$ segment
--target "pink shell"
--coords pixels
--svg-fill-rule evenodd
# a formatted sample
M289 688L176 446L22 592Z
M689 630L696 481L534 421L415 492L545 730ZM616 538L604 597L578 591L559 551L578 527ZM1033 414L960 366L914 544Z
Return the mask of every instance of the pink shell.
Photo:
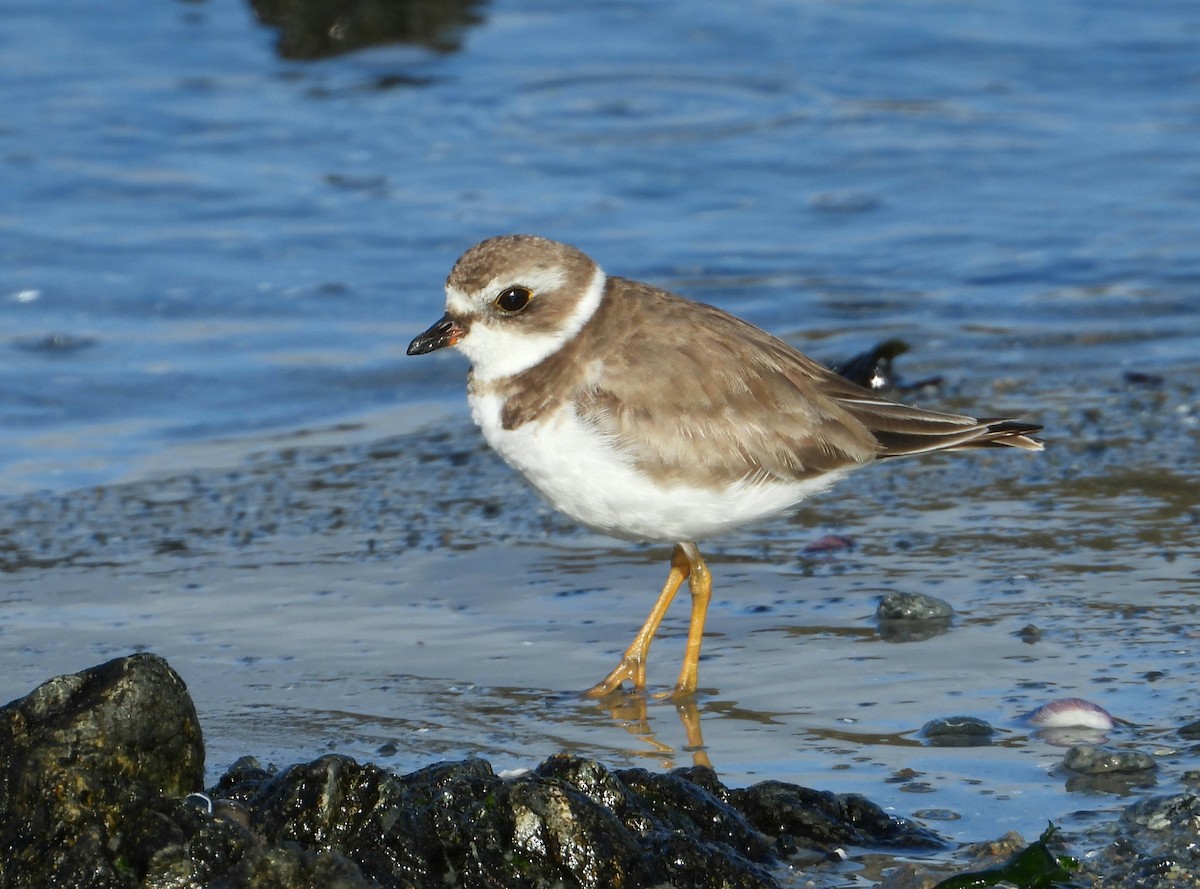
M1089 701L1078 698L1066 698L1052 701L1039 707L1027 715L1027 722L1042 727L1082 727L1107 730L1114 726L1115 720L1105 709Z

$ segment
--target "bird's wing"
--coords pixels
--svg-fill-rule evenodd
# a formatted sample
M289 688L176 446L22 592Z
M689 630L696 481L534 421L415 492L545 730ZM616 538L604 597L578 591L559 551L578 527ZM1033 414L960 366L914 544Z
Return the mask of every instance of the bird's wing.
M579 375L579 415L610 437L644 471L659 480L681 482L718 479L723 481L796 480L886 457L965 447L1010 446L1040 450L1041 444L1027 435L1040 428L1007 420L982 420L893 403L841 377L775 337L714 307L693 303L647 285L625 281L621 298L604 301L602 360Z
M639 468L658 480L680 482L715 479L727 482L762 480L795 480L868 462L879 454L879 445L865 425L835 399L825 395L821 386L832 373L774 337L713 307L689 302L645 285L624 282L623 299L605 300L602 359L579 380L579 414L614 441Z

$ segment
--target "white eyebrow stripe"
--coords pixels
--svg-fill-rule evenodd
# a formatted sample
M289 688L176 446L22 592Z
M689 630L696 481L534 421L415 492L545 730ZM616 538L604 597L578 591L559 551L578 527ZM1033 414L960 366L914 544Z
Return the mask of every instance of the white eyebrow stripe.
M559 329L541 334L513 328L509 325L495 326L474 318L467 333L457 344L457 348L471 360L474 378L480 381L499 379L519 373L535 366L556 352L572 339L595 313L603 297L606 281L604 272L598 266L592 279L573 310ZM452 306L450 292L448 288L448 307Z

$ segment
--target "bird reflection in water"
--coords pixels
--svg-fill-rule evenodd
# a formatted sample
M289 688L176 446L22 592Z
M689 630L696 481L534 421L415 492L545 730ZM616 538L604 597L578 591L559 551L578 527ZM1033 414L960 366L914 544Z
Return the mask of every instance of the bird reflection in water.
M653 752L666 758L665 768L676 768L679 764L675 760L678 751L673 746L658 739L651 725L647 696L640 694L616 694L597 701L599 709L607 711L611 718L627 731L649 746ZM700 711L693 697L672 701L672 703L685 732L686 742L681 751L692 755L691 765L714 769L703 740Z

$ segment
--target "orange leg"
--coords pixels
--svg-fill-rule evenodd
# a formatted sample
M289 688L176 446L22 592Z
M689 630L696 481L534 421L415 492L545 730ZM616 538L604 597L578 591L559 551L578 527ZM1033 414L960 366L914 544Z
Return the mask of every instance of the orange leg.
M691 564L681 544L677 544L672 552L670 573L656 602L644 624L616 667L602 680L585 692L586 696L596 698L603 697L617 690L625 679L632 680L635 690L642 691L646 686L646 661L651 643L664 616L680 585L690 574Z
M687 646L680 677L671 696L677 699L695 694L698 680L698 664L706 614L711 595L711 575L694 542L678 543L672 552L670 573L664 586L646 621L614 670L598 683L584 693L590 697L603 697L616 691L626 679L632 681L635 691L643 691L646 684L646 663L650 646L670 604L683 581L687 578L692 598L692 607Z
M694 543L680 544L690 565L688 580L692 600L688 639L682 668L672 696L676 700L696 694L698 682L698 665L707 611L711 597L712 583L711 574Z

